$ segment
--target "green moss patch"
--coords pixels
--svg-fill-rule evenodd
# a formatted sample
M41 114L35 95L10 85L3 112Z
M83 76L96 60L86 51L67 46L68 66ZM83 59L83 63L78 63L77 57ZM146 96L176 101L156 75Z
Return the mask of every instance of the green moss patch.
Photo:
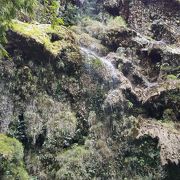
M63 48L64 47L69 45L74 42L74 40L70 32L65 27L61 26L57 26L54 28L49 24L33 24L25 23L15 20L14 20L12 24L12 30L17 33L28 38L34 39L36 42L44 46L46 50L50 52L56 57Z
M3 134L0 134L0 155L4 158L11 161L12 160L14 159L18 161L22 159L23 157L23 148L20 142L18 141L14 138L10 138Z
M24 156L22 144L17 140L14 138L7 137L6 135L2 134L0 134L0 170L1 174L0 175L0 179L6 179L17 180L15 179L22 180L26 180L30 179L24 167L23 160L23 156Z

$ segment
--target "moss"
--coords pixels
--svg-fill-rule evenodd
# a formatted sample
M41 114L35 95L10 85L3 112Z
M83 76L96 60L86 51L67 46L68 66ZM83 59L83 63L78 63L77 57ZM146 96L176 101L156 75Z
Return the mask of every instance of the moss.
M6 171L4 177L3 175L3 180L18 180L16 179L21 180L30 180L30 178L27 172L23 166L16 166L16 164L10 164L9 167L11 168Z
M18 161L22 159L23 157L23 148L21 143L14 138L10 138L3 134L0 134L0 151L1 157L2 155L5 159L10 160L10 161L14 159Z
M167 79L172 80L177 80L177 77L175 75L171 74L169 75L167 75Z
M94 37L97 37L99 33L100 34L102 31L103 28L104 30L104 25L100 22L90 18L91 17L85 17L87 18L83 18L81 22L82 22L82 25L80 26L84 27L85 32L86 32Z
M103 67L103 64L101 60L97 58L94 58L93 61L91 61L93 68L98 69Z
M123 27L127 27L127 25L124 19L120 16L115 16L117 17L113 18L112 17L108 20L107 25L109 28L113 28L114 30L114 28Z
M69 44L69 43L73 42L74 39L72 38L71 34L65 27L61 26L57 26L53 29L51 25L49 24L31 24L25 23L18 21L13 21L12 26L12 30L28 38L29 37L35 40L36 42L41 44L44 45L45 49L51 52L55 56L59 54L60 50L62 50L64 46ZM70 40L69 42L66 40Z
M52 122L50 122L50 126L53 130L54 137L55 136L64 136L62 137L69 136L73 136L74 133L76 129L77 124L77 120L74 113L73 113L69 111L63 111L65 112L60 112L54 116L54 118Z
M0 169L1 173L0 178L2 178L4 180L10 180L8 179L15 180L15 179L22 180L26 180L30 179L24 167L23 160L23 156L24 156L23 152L23 148L21 143L17 140L14 138L7 137L6 135L2 134L0 134L0 162L1 160Z
M83 18L81 22L82 23L81 25L82 29L80 30L85 30L83 31L89 34L94 37L99 39L100 38L102 33L108 30L113 29L117 29L121 27L127 27L127 25L124 19L120 16L115 16L117 17L108 17L107 20L106 24L105 24L102 22L92 19L89 17ZM76 28L76 29L73 27L76 32L78 33L79 29Z
M180 71L180 66L174 67L175 66L171 66L167 63L163 63L165 64L162 64L160 68L161 68L162 71L172 72L171 71L173 72L174 71Z
M87 149L83 146L77 146L75 145L74 147L66 151L63 152L65 153L58 154L60 155L56 158L59 160L61 160L61 162L66 163L68 163L70 161L74 161L79 160L84 157L88 155L89 155L89 150Z

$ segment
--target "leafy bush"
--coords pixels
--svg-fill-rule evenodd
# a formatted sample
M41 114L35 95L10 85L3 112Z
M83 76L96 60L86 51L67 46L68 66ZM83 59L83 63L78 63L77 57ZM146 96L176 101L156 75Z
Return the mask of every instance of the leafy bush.
M60 168L57 172L56 175L56 179L79 179L86 178L88 175L85 164L86 159L90 157L90 151L89 151L82 146L77 146L61 154L57 157L57 162L58 160Z
M67 26L77 24L80 19L78 8L78 7L71 4L67 4L67 7L63 9L62 8L62 12L60 12L60 17L61 15L64 21L64 24Z
M14 138L7 137L6 135L2 134L0 134L0 170L1 174L0 175L0 179L7 179L16 180L14 179L23 180L28 180L29 178L29 177L24 167L23 160L23 156L24 156L23 152L23 148L21 143Z
M61 9L59 1L55 0L43 0L39 2L37 6L34 10L35 11L35 15L34 19L39 22L42 23L47 23L52 24L53 28L56 25L60 25L64 24L63 19L59 17L59 13Z

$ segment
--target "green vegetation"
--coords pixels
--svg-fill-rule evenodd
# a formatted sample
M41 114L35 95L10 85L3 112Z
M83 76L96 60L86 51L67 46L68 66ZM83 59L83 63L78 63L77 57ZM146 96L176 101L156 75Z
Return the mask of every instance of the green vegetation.
M78 7L73 5L69 3L68 3L65 10L64 8L62 11L62 16L64 23L64 25L69 26L69 25L73 25L77 24L80 20L79 12L78 9L79 9Z
M0 3L1 10L0 11L0 56L5 55L7 54L3 46L6 42L6 33L7 31L11 26L12 19L18 18L24 21L37 20L43 19L41 18L44 17L46 21L45 22L51 24L53 28L57 25L63 24L63 20L62 19L58 17L59 13L60 6L58 2L59 1L53 0L44 0L39 2L36 0L14 0L16 1L10 0L1 0ZM41 17L37 17L39 12L42 12L38 15ZM34 14L32 12L36 11Z
M102 68L103 66L103 64L101 60L97 58L94 58L91 63L92 63L92 67L96 69Z
M6 179L17 180L15 179L22 180L28 180L30 179L24 167L23 160L23 156L24 156L23 152L23 148L21 143L14 138L7 137L6 135L2 134L0 134L0 170L1 174L0 175L0 179Z
M115 28L122 27L126 27L127 25L124 19L120 16L115 16L117 17L110 17L110 18L107 22L107 26L109 26L109 27L114 29Z
M131 147L130 152L129 150L129 155L126 156L124 160L124 169L123 173L126 173L126 171L130 171L133 175L134 173L133 177L138 177L143 179L147 178L153 178L151 179L157 178L159 179L162 175L163 170L161 166L160 165L160 156L157 144L157 141L147 136L135 141ZM128 179L128 175L127 173L127 177Z
M34 5L35 5L36 0L15 0L17 1L9 0L1 0L0 3L0 8L1 6L0 13L0 51L1 55L5 53L5 51L3 47L3 45L6 41L6 32L10 26L11 24L11 20L16 17L17 13L23 10L29 13L32 13Z
M173 111L173 109L166 109L163 113L163 117L164 121L172 121L176 119L176 117Z
M33 39L38 43L45 46L46 50L47 50L55 56L57 56L60 51L63 47L63 46L67 44L67 41L63 40L69 38L70 36L65 28L58 26L57 26L54 28L52 28L52 26L48 24L38 24L40 25L25 23L15 20L12 24L12 29L16 32L28 38L32 38Z
M167 75L167 79L170 80L177 80L177 77L175 75L171 74L169 75Z
M79 179L86 179L89 175L86 169L86 164L85 166L86 160L88 160L90 158L91 154L89 150L84 148L83 146L78 146L64 152L64 153L58 155L56 159L56 160L58 163L60 168L59 169L56 174L56 179L60 180L63 179L70 179L74 180Z
M39 22L42 23L51 24L53 28L54 27L57 25L61 25L65 23L64 22L59 16L59 12L61 11L60 2L57 0L38 0L37 7L35 8L34 9L35 14L33 19L34 19Z
M131 101L127 101L127 105L129 109L132 109L133 107L133 103Z
M77 127L77 120L74 114L68 110L63 112L63 111L58 113L54 115L54 118L49 120L48 125L51 130L50 131L48 134L48 137L46 141L45 142L45 147L51 151L52 152L56 152L62 148L63 148L63 146L69 145L73 138L74 138ZM30 121L30 118L29 119Z

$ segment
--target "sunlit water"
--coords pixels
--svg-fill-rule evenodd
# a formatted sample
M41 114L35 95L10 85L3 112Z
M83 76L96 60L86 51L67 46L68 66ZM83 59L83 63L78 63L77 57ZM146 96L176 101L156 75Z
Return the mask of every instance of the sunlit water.
M102 72L103 77L107 82L107 80L114 86L117 82L118 84L118 71L111 62L110 59L105 58L107 57L101 57L96 54L96 53L91 50L88 49L84 47L81 47L81 53L84 55L87 62L85 63L90 64L95 60L93 59L99 59L97 60L101 62L101 65L98 70L100 71L97 73L101 73ZM89 69L90 71L92 70L90 69Z

